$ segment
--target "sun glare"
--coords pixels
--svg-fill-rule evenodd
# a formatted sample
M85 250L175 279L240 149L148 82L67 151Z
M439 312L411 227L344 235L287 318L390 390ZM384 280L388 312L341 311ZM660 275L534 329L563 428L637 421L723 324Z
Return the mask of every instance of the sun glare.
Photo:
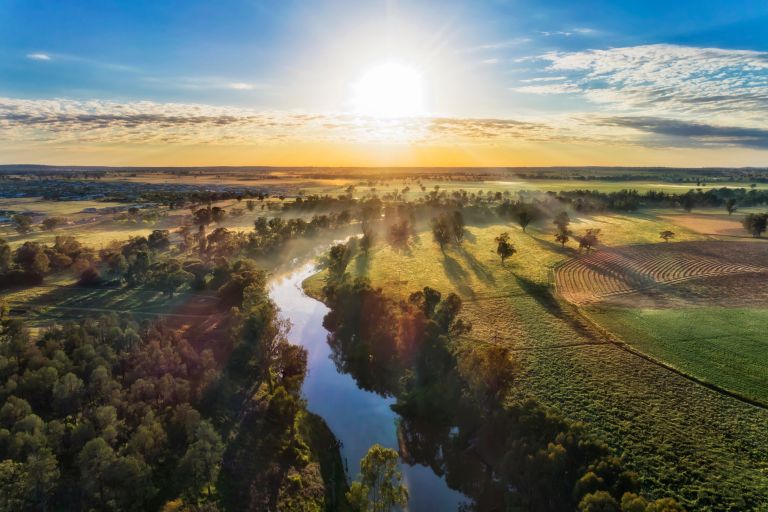
M356 112L365 115L384 118L391 117L407 117L420 115L425 113L423 91L423 82L421 74L414 68L394 62L388 62L374 67L367 71L353 87L352 104Z

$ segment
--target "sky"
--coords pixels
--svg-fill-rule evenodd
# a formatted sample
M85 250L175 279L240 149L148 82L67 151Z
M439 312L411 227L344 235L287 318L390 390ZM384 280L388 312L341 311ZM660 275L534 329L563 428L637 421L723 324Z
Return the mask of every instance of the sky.
M768 166L768 2L760 0L597 1L468 0L354 1L328 0L305 1L91 0L0 0L0 163L79 165L472 166L622 165L631 166Z

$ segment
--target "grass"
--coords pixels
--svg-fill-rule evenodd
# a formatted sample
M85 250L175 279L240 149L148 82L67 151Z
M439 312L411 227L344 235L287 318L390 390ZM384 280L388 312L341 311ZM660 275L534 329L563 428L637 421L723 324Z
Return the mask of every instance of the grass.
M546 225L528 229L528 234L510 224L468 228L467 238L461 249L448 248L444 255L431 239L431 233L422 231L408 251L397 251L381 243L367 256L356 257L346 269L353 275L363 275L397 299L427 285L445 292L455 291L464 298L463 316L474 323L471 337L479 342L505 343L513 350L521 365L516 394L535 398L573 420L583 422L588 430L603 439L639 473L647 491L655 497L675 496L691 510L723 510L768 509L768 449L764 441L768 435L768 412L716 392L609 343L584 323L573 307L553 297L549 285L552 266L575 253L571 247L563 249L552 241L552 229ZM584 217L571 225L576 232L591 227L601 227L605 243L616 245L659 242L658 233L669 226L650 214ZM496 255L493 238L503 231L509 231L518 253L502 267ZM709 238L678 227L677 240L700 240ZM304 283L311 293L316 293L324 278L321 272Z
M642 352L664 361L686 373L723 388L768 404L768 360L765 356L767 348L764 328L768 323L768 309L711 307L676 309L648 309L602 308L589 308L590 317Z
M119 314L129 313L142 316L147 315L153 316L170 314L195 294L187 292L177 293L171 298L161 292L141 287L132 288L81 287L76 285L74 278L67 278L62 276L57 279L47 279L43 285L29 288L7 290L0 294L0 302L6 303L11 309L12 314L17 315L22 313L33 325L49 323L51 319L67 319L98 316L99 314L113 312Z

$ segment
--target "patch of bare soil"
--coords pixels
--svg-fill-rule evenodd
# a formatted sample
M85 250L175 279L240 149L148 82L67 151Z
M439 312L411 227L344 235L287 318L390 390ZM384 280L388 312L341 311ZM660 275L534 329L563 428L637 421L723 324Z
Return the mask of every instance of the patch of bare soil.
M660 216L659 218L684 228L703 234L745 237L749 236L741 224L740 217L727 216L727 214L719 215L682 214L680 215L670 215Z
M657 244L611 248L576 257L559 266L554 274L557 291L567 300L575 304L606 302L641 307L663 307L688 304L708 304L743 305L747 302L765 304L768 291L768 244L757 242L709 241L703 242L661 243Z

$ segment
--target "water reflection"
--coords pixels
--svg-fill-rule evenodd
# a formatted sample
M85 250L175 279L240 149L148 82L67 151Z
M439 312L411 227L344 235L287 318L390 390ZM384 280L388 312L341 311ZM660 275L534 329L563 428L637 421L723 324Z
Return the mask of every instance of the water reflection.
M438 463L423 465L428 460L440 461L420 455L413 457L419 443L398 434L399 417L391 408L396 399L362 389L349 373L339 373L336 362L343 367L344 361L339 352L333 353L327 342L328 331L323 327L323 319L329 310L324 304L305 295L301 288L302 281L314 273L314 265L308 264L293 272L270 283L270 294L282 313L292 324L289 340L306 348L308 352L308 374L302 387L310 411L323 417L342 445L342 456L347 460L349 476L353 477L359 472L359 461L373 443L396 449L402 444L411 455L404 454L406 461L415 465L403 464L403 473L410 492L409 510L416 511L456 510L466 498L460 493L448 487L444 479L434 472L442 465ZM371 381L365 387L385 391L379 382ZM368 375L378 375L373 367Z

